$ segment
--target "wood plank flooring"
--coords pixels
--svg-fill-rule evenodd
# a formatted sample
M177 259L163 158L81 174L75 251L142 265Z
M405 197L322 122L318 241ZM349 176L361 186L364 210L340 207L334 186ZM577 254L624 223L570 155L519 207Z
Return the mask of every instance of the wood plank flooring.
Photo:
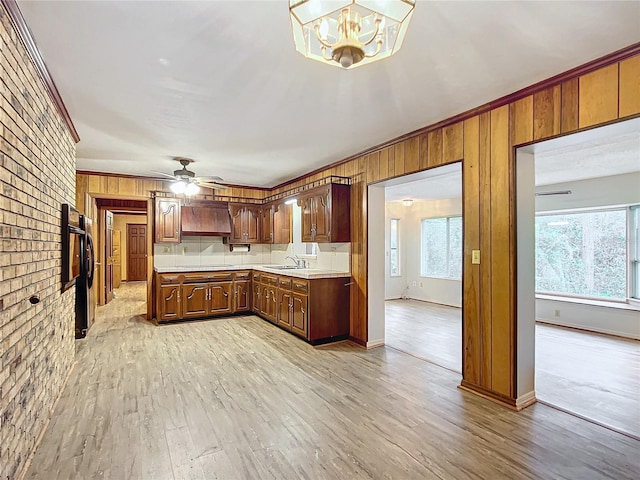
M535 386L537 399L627 433L640 437L640 342L626 339L543 324L536 324L536 371ZM386 302L386 345L434 363L457 371L461 371L461 309L413 300L394 300Z
M391 300L385 302L385 343L389 346L452 370L461 374L462 368L462 332L461 309L442 305L414 300Z
M386 347L366 351L347 342L316 348L254 316L157 326L142 320L144 287L125 283L114 301L99 310L97 321L86 339L78 341L77 363L26 476L31 479L403 479L560 479L639 478L640 470L637 441L543 405L535 405L519 414L456 388L460 375Z

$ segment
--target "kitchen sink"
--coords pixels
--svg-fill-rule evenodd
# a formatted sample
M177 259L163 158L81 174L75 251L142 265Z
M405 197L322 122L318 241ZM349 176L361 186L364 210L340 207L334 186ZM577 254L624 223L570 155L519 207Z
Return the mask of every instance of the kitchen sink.
M264 268L268 268L280 270L287 270L300 269L304 269L304 267L299 267L295 265L263 265Z

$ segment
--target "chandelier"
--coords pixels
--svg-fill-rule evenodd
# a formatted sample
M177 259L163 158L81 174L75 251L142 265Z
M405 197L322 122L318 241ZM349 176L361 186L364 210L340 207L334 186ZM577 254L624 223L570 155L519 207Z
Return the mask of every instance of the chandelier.
M389 57L401 48L415 5L415 0L290 0L289 7L296 49L306 57L346 69L366 64Z

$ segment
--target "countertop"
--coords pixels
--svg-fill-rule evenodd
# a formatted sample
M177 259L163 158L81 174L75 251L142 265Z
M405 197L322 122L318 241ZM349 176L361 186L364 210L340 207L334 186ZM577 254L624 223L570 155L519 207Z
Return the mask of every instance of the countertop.
M281 269L273 268L268 265L227 265L205 266L181 267L155 267L154 270L159 273L205 272L243 270L254 270L279 275L284 275L292 277L307 279L330 278L347 278L351 276L350 272L339 271L320 269Z

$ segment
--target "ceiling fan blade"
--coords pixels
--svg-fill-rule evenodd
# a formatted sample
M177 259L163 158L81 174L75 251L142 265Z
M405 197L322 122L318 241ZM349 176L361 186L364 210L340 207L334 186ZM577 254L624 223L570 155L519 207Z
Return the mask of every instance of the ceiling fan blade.
M153 173L164 176L164 177L168 177L168 178L176 180L176 177L173 175L167 174L163 172L155 171L152 170L149 172Z
M196 178L197 181L213 183L218 182L222 182L224 181L221 177L217 176L200 176Z
M219 190L229 188L226 186L221 184L206 182L197 182L198 185L205 188L217 189Z

